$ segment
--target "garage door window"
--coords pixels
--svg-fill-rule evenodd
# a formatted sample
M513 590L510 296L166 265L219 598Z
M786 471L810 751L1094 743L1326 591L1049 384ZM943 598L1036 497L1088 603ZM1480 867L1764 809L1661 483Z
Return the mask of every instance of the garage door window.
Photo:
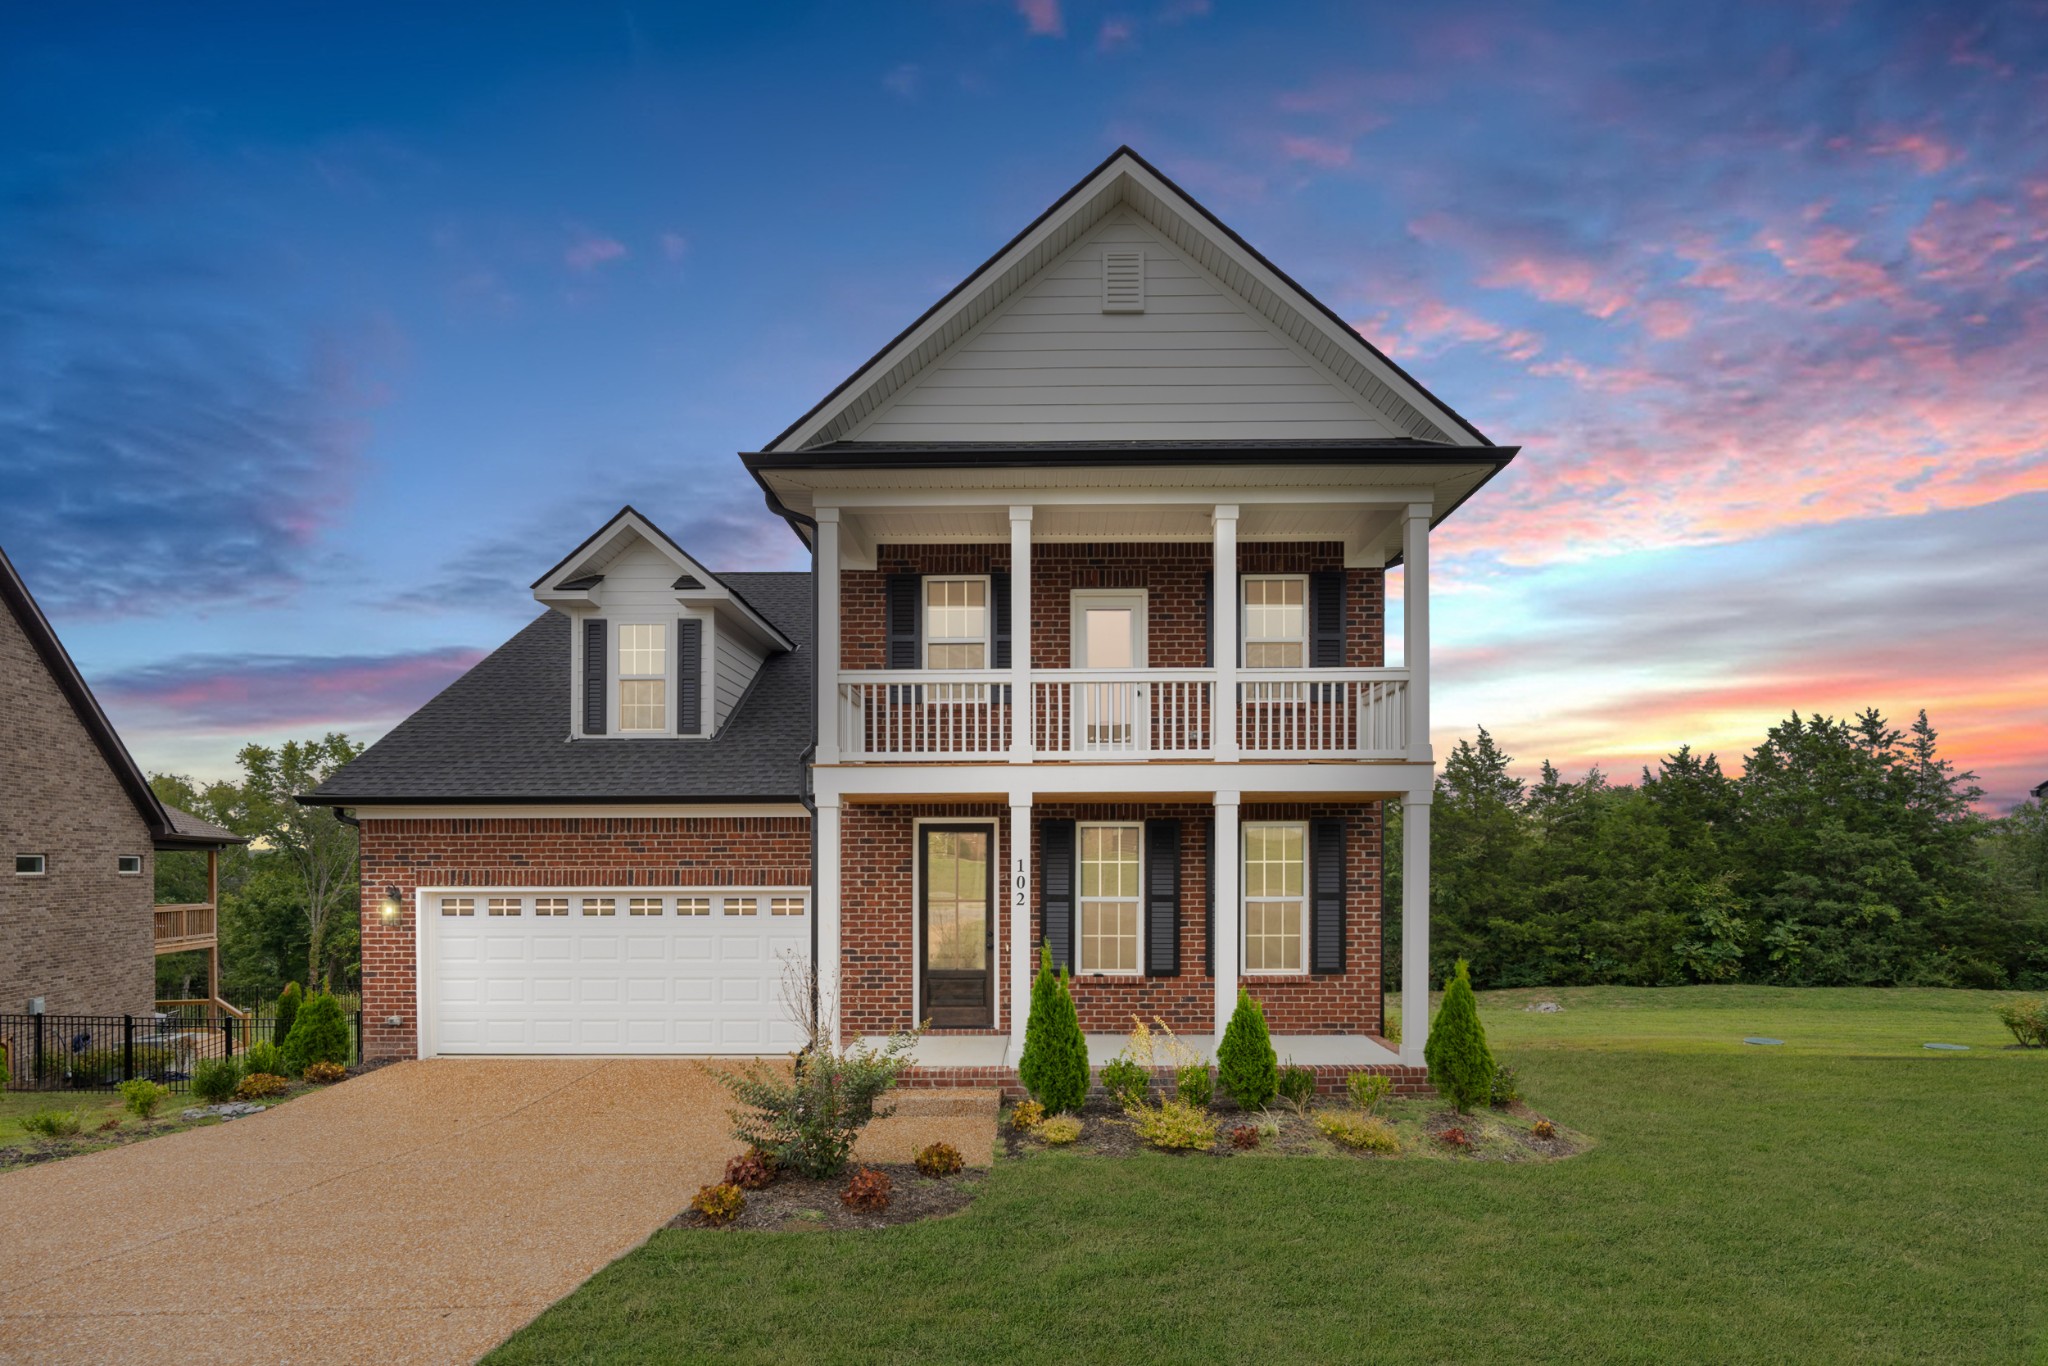
M724 901L724 913L728 916L755 916L758 912L758 899L751 897L726 897Z
M443 897L439 902L442 916L465 917L474 916L474 898Z
M802 916L804 912L804 899L800 897L776 897L771 899L771 908L770 912L772 916Z
M711 899L707 897L678 897L676 903L676 915L681 916L709 916L711 912Z
M538 917L566 917L568 913L568 897L538 897L534 903L534 914Z
M582 915L587 916L614 916L616 909L616 902L614 898L584 898L581 903Z
M635 917L657 917L663 914L663 899L658 897L635 897L629 899L628 915Z
M492 917L516 917L521 915L523 910L522 899L515 897L490 897L488 901L488 915Z

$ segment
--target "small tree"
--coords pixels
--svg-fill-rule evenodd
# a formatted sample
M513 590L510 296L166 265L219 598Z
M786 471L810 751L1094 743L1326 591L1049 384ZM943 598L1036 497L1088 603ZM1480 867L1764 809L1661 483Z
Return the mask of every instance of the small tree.
M286 982L276 1005L274 1026L272 1036L280 1045L288 1038L304 998L302 990L296 982Z
M1087 1043L1063 972L1055 972L1048 958L1043 962L1033 986L1024 1047L1019 1063L1019 1077L1025 1088L1050 1112L1078 1112L1085 1101L1090 1077Z
M1456 1110L1463 1114L1488 1101L1496 1067L1479 1020L1467 963L1459 959L1427 1039L1425 1057L1431 1082L1450 1100Z
M1278 1089L1277 1057L1273 1048L1261 1004L1241 988L1237 1003L1217 1052L1219 1077L1222 1087L1242 1110L1262 1109L1272 1101Z
M292 1076L298 1076L314 1063L325 1062L346 1065L350 1043L347 1017L338 1000L327 992L315 992L298 1012L291 1031L283 1045L285 1065Z

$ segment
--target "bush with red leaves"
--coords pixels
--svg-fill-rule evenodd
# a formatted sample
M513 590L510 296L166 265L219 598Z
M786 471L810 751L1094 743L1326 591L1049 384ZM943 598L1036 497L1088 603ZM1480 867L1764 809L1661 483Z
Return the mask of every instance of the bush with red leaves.
M856 1170L840 1197L843 1204L852 1209L868 1211L879 1211L888 1207L893 1184L892 1180L886 1172L864 1167Z

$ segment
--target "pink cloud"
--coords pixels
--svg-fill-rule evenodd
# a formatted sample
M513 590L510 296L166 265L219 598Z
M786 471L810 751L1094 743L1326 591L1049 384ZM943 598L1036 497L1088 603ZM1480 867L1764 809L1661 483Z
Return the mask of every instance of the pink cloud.
M578 236L565 251L563 257L565 263L572 271L587 272L599 266L628 256L628 250L624 244L607 235L586 233Z
M1015 0L1017 13L1025 19L1028 32L1040 36L1063 37L1066 31L1060 0Z
M484 651L457 647L381 656L191 656L117 674L100 682L95 689L113 714L137 717L144 726L173 724L188 730L243 733L266 728L391 721L404 717L482 659Z
M1543 350L1543 338L1530 330L1511 327L1439 300L1426 298L1402 311L1398 322L1365 324L1359 329L1367 335L1377 336L1398 354L1432 354L1460 344L1486 346L1516 361L1529 361Z
M1309 136L1287 136L1282 139L1281 145L1284 155L1291 159L1333 169L1349 165L1352 159L1352 148L1348 144L1328 139Z
M1964 155L1961 151L1927 134L1915 132L1885 136L1872 143L1869 149L1873 154L1903 156L1911 160L1923 175L1937 174L1960 161Z
M1518 289L1544 301L1574 307L1598 319L1612 318L1632 301L1628 290L1608 279L1588 263L1560 257L1542 258L1531 255L1509 260L1491 269L1477 281L1484 287Z
M1097 51L1106 53L1116 51L1131 45L1135 37L1135 26L1129 19L1115 17L1104 20L1098 31L1096 45Z

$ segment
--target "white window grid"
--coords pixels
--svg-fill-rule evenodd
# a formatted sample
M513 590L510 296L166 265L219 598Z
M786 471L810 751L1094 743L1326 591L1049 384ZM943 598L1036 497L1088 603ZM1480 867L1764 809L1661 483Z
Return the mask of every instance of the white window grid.
M569 899L565 897L537 897L534 901L534 913L536 917L546 918L559 917L567 917L569 913Z
M663 623L626 623L619 623L617 655L620 733L660 732L667 730L667 625Z
M442 897L439 902L440 914L445 917L473 917L475 910L475 897Z
M1243 827L1244 852L1241 870L1243 943L1241 960L1246 975L1300 975L1307 971L1308 903L1308 836L1305 822L1250 822Z
M1243 581L1244 666L1248 668L1301 668L1308 663L1308 631L1307 576L1290 574L1286 575L1247 575Z
M628 899L628 917L661 917L664 913L664 897L632 897Z
M1106 975L1136 975L1142 971L1143 939L1143 828L1140 823L1081 823L1077 830L1080 881L1076 902L1076 947L1079 972Z
M492 896L487 899L487 916L493 918L513 918L523 915L523 897Z

